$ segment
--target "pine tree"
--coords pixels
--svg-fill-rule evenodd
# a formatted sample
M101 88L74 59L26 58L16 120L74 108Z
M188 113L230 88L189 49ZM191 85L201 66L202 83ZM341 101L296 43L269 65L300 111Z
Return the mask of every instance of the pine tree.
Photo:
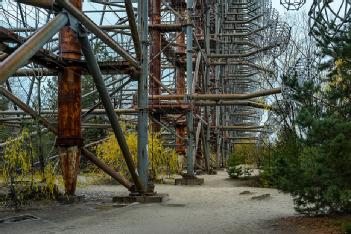
M343 213L351 213L351 89L351 28L337 29L334 24L328 25L328 30L336 30L333 37L323 32L324 28L319 29L317 41L323 61L320 67L321 74L326 73L327 75L319 77L318 82L312 81L306 81L301 87L297 83L296 76L290 74L284 78L288 86L293 90L292 101L298 103L297 114L293 129L283 131L273 153L273 166L265 174L275 186L284 191L290 192L293 196L297 211L307 214ZM295 129L301 129L304 134L298 135Z

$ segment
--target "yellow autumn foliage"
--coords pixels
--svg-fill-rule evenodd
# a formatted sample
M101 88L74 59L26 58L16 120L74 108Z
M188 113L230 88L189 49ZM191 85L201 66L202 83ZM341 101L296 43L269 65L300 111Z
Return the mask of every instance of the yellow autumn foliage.
M11 180L21 181L25 180L30 172L31 168L31 159L30 152L32 149L32 145L30 140L28 130L23 130L20 138L13 140L14 139L9 139L4 150L4 162L2 166L2 171L4 180L10 184Z
M169 175L177 173L181 170L178 162L178 157L174 149L170 149L163 146L162 142L159 136L155 134L149 134L148 139L148 146L149 168L150 176L155 179L161 175ZM128 169L125 163L123 155L115 137L111 132L109 138L96 147L96 152L97 156L101 159L108 165L112 168L119 172L120 174L129 178L130 176ZM136 166L137 160L137 133L134 131L125 133L125 137L131 154Z
M245 164L256 164L258 160L259 154L258 155L258 150L255 145L251 144L236 144L235 147L234 154L240 162L240 163Z
M35 171L33 167L33 148L31 139L28 131L26 129L22 131L21 136L15 139L10 139L8 140L3 152L3 163L1 166L2 175L5 182L10 188L11 194L11 198L16 205L17 206L22 204L26 197L32 197L36 194L42 198L54 198L56 191L56 176L54 172L54 168L51 163L47 164L44 169L44 174L38 171Z

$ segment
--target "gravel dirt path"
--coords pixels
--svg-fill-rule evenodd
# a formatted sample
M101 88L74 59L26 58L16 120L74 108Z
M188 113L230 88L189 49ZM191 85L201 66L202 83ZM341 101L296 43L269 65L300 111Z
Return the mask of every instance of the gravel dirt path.
M216 175L204 175L205 181L204 186L189 186L157 185L156 190L160 193L166 193L170 196L161 204L134 204L124 207L117 206L111 202L111 196L128 194L121 186L103 185L90 186L78 189L78 194L84 194L86 198L83 202L67 205L56 203L45 205L41 204L19 213L13 213L5 211L0 211L0 219L21 214L30 214L40 219L11 223L0 223L0 233L128 233L223 233L236 233L240 234L263 233L294 233L294 229L277 227L275 220L296 215L290 195L280 193L274 189L245 187L238 181L227 179L227 174L222 170Z

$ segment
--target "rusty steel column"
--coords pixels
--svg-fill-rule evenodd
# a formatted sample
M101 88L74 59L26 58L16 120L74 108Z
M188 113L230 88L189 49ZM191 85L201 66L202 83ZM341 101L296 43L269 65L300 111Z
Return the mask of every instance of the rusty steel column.
M161 81L161 34L158 29L150 28L150 43L151 41L150 50L150 73L155 79L149 79L149 91L150 95L161 95L161 87L159 84ZM161 24L161 5L160 0L149 0L149 19L150 25L157 25ZM151 131L154 133L159 133L161 128L160 124L156 123L151 123ZM152 105L159 105L159 100L152 100L149 104L152 109ZM156 113L152 116L159 122L161 117L160 113Z
M179 60L179 64L176 64L176 94L185 95L185 36L184 32L180 32L176 40L177 44L177 54L180 59ZM177 134L185 139L186 135L185 133L186 131L186 127L185 118L181 118L176 124L176 132ZM186 151L185 152L185 147L184 140L180 138L176 137L176 151L178 154L185 155ZM185 9L182 5L183 1L179 1L179 11L178 11L183 17ZM184 23L183 20L178 17L177 19L177 23Z
M81 113L81 67L65 67L58 77L58 137L56 143L59 149L59 153L63 178L64 182L66 195L74 195L76 187L77 175L79 171L80 159L80 146L82 146L83 140L81 136L81 123L80 119ZM76 34L71 29L69 26L65 26L60 32L59 37L60 55L62 58L80 60L81 58L81 48ZM70 2L78 9L82 10L82 4L81 0L71 0Z

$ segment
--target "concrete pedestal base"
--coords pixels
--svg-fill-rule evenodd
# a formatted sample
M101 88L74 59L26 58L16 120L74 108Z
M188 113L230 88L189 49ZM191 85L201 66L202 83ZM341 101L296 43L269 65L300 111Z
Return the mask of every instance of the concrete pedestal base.
M112 201L115 202L126 204L137 202L142 203L160 203L162 202L164 198L168 196L168 194L156 194L152 195L135 195L119 196L113 197Z
M185 176L182 178L175 179L175 185L200 185L204 184L204 179L202 178L197 178L196 176L188 177L190 176Z

